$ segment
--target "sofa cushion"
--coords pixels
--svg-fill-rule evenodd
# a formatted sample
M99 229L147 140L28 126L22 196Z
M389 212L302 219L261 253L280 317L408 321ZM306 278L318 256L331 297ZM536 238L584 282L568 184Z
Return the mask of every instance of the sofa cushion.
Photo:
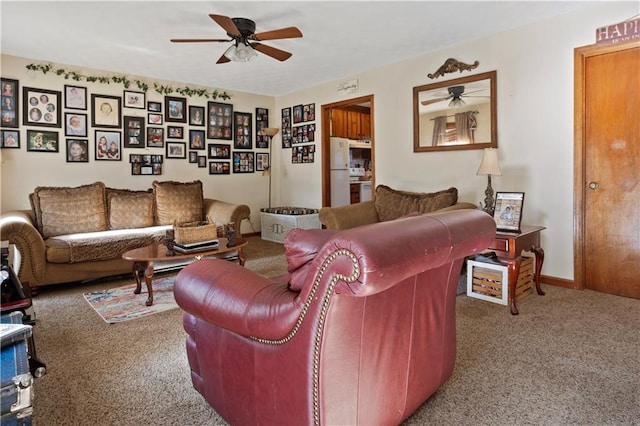
M293 228L286 236L284 242L285 253L289 275L289 289L296 291L300 291L304 286L307 281L307 275L311 269L312 263L318 252L333 235L339 231L324 229L311 229Z
M40 231L45 238L61 235L89 232L103 231L108 229L105 195L105 186L101 181L92 184L75 187L37 187L32 198L35 209L36 222Z
M422 193L396 190L384 185L380 185L376 187L375 201L375 207L380 221L386 221L393 220L412 212L417 212L422 214L427 213L457 204L457 189L454 187L444 190L432 193Z
M166 225L175 223L190 222L203 220L203 195L202 182L198 180L197 181L185 183L170 181L161 182L153 181L153 189L155 197L155 213L156 217L155 222L156 225Z
M156 242L160 242L164 239L166 231L172 226L157 226L140 229L111 230L99 232L91 232L57 236L45 240L46 258L49 263L77 263L87 261L95 261L115 259L120 258L124 252Z
M154 198L153 193L144 191L138 192L131 191L129 192L107 191L107 204L109 215L109 229L119 229L140 228L149 227L154 225Z

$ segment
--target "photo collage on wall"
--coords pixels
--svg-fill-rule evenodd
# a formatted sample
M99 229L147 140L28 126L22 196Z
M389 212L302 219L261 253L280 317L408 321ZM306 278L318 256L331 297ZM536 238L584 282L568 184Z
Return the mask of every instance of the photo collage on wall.
M316 124L311 122L315 121L315 103L309 104L302 104L287 108L282 109L283 148L292 148L292 154L291 158L293 164L304 163L313 163L315 159L315 140ZM286 126L286 144L285 141L285 124Z

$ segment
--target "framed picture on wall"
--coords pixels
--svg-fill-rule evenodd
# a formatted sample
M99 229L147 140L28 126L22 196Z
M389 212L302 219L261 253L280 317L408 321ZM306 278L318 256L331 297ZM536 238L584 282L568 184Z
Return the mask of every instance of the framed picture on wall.
M15 130L1 130L1 143L0 148L20 148L20 135L19 131Z
M111 131L95 130L95 160L117 161L121 161L121 149L122 151L121 135L121 131Z
M254 173L254 152L233 152L233 173Z
M291 107L281 109L281 113L282 117L281 120L281 130L282 148L291 148L292 144L292 140L291 125L292 127L291 118Z
M204 130L189 130L189 149L196 150L205 150L205 137Z
M0 111L1 123L2 127L14 128L18 128L19 118L19 98L18 87L19 83L18 80L2 78L0 86L2 90Z
M205 108L198 106L189 106L189 124L195 126L204 126L205 116Z
M23 124L33 126L56 127L61 128L61 92L27 87L23 87Z
M207 139L215 139L232 140L233 118L233 106L234 105L216 102L208 102L207 119Z
M165 96L165 122L173 122L186 123L186 98L180 97Z
M268 170L270 166L269 163L269 154L267 153L256 153L256 171L261 171Z
M122 104L122 98L118 96L113 96L97 94L92 94L91 99L92 127L119 128L121 127Z
M186 142L169 142L169 140L166 144L166 159L186 159Z
M147 147L160 147L160 148L164 147L164 128L156 127L147 127Z
M161 113L149 113L148 116L147 123L151 125L162 125L163 123L163 117Z
M66 162L88 162L88 151L89 151L87 139L66 139Z
M59 152L59 132L53 131L27 130L27 151L42 152Z
M264 134L263 129L269 127L268 114L268 109L264 108L256 108L255 128L256 134L256 148L269 148L269 140L268 135Z
M521 224L523 203L524 199L524 192L497 192L496 197L494 215L494 219L498 230L507 231L519 232Z
M143 117L133 116L124 116L124 148L145 148L145 123Z
M208 156L207 154L208 159L231 159L231 149L230 145L220 144L208 144L207 149L208 147Z
M128 108L145 109L145 92L129 91L125 90L123 94L124 98L124 106Z
M147 110L150 112L160 113L162 110L162 103L160 102L156 102L150 101L148 102L147 103Z
M87 110L87 90L85 87L70 85L64 85L65 101L65 108L70 109L83 110Z
M251 113L234 112L235 133L234 144L234 149L252 149L252 126Z
M197 163L198 161L198 152L196 151L190 151L189 154L189 163Z
M184 135L184 128L181 126L168 126L167 129L168 134L167 137L169 139L183 139Z
M226 175L230 174L230 163L227 161L212 161L210 162L209 163L209 174L215 175L226 174Z
M301 123L303 120L303 105L297 105L293 107L293 122L294 124Z
M88 136L87 129L87 115L73 112L74 113L65 112L65 136L75 136L86 137Z

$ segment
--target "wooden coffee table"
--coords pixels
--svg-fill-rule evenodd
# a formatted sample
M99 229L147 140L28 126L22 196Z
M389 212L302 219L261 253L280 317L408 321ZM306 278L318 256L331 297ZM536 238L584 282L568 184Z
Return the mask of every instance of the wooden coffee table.
M154 262L171 262L178 261L182 259L194 259L199 260L204 257L216 256L236 252L239 265L244 266L245 262L243 247L247 245L247 240L240 238L236 238L236 244L231 247L227 247L227 238L219 238L219 246L214 249L208 249L191 253L180 253L175 250L173 256L167 256L167 247L161 243L156 243L140 248L128 251L123 254L122 258L133 262L133 274L136 281L136 288L133 294L141 294L142 275L145 281L148 293L148 298L145 304L150 307L153 303L153 295L152 280L154 273Z

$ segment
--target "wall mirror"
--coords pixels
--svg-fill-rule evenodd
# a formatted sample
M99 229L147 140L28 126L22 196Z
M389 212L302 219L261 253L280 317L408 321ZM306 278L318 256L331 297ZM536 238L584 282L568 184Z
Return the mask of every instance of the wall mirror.
M413 87L413 98L414 152L422 152L479 149L497 147L497 118L496 71L484 73L436 83Z

